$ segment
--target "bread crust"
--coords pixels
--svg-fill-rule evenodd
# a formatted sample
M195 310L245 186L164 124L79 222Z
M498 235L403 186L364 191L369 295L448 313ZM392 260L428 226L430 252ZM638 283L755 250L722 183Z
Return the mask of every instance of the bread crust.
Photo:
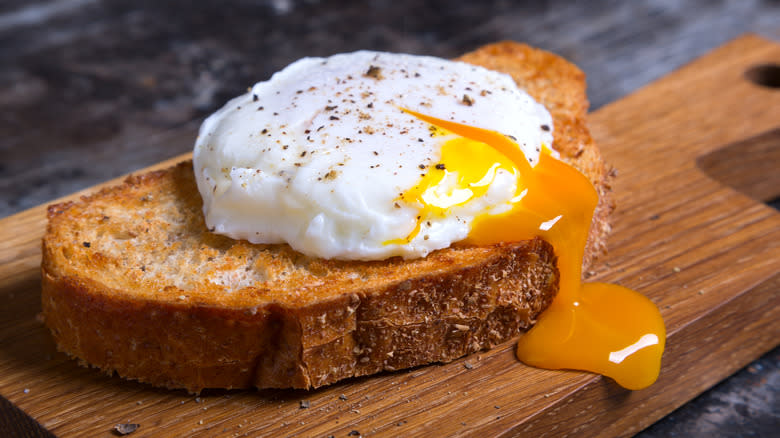
M121 185L103 190L77 201L49 206L49 224L42 245L42 302L44 318L60 350L104 371L160 386L197 392L204 388L315 388L347 378L454 359L502 343L527 330L555 296L559 282L553 247L541 239L479 247L453 246L417 260L392 259L375 262L323 260L306 257L283 245L254 245L209 233L203 221L200 198L189 161L168 169L130 177ZM607 172L587 129L584 75L573 65L550 53L504 41L462 56L463 61L511 74L518 84L549 109L555 121L555 146L563 157L589 177L601 194L586 249L586 266L605 248L609 211Z

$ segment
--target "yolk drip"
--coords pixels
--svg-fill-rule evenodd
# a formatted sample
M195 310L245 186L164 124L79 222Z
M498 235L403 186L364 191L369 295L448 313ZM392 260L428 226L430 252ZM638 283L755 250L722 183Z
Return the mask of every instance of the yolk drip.
M538 235L552 244L556 251L559 273L559 292L551 305L541 315L535 326L519 339L517 357L526 364L542 368L587 370L611 377L620 385L629 389L640 389L651 385L658 377L665 340L665 327L658 308L642 294L618 285L602 283L581 283L582 258L594 210L598 202L598 194L588 179L574 168L546 153L542 153L538 164L532 168L515 142L499 133L439 119L411 111L406 111L421 120L460 136L461 140L447 142L442 149L442 162L445 168L457 169L460 178L457 188L438 202L435 196L424 196L446 177L444 171L427 173L419 185L404 194L404 200L422 203L421 217L430 214L443 214L449 205L455 205L482 194L488 186L471 185L490 177L491 169L504 168L518 175L518 190L525 192L509 211L498 214L483 214L474 220L470 234L463 243L481 245L530 239ZM417 235L419 224L407 240ZM459 194L462 190L471 190L471 195Z

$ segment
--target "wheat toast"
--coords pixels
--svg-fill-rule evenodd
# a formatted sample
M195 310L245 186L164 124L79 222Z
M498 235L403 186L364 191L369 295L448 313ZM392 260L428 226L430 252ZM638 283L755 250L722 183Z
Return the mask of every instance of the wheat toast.
M128 178L125 183L75 201L49 207L49 224L43 241L42 302L45 320L61 350L105 371L160 386L198 391L204 388L286 387L314 388L346 378L453 359L511 339L529 328L557 293L558 275L552 246L540 239L482 247L456 246L434 252L424 259L359 262L311 259L283 245L254 245L209 233L203 221L200 198L189 161L165 170ZM589 236L584 265L604 250L610 206L606 169L585 125L586 103L584 73L558 56L514 42L492 44L463 56L461 60L510 74L526 91L550 110L555 122L555 149L593 181L601 196Z

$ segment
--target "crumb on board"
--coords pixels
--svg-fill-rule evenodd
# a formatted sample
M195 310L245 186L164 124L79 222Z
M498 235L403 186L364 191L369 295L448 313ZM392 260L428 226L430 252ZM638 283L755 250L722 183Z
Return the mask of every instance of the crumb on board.
M136 431L140 426L140 424L134 423L119 423L114 426L114 431L120 435L127 435L132 433Z

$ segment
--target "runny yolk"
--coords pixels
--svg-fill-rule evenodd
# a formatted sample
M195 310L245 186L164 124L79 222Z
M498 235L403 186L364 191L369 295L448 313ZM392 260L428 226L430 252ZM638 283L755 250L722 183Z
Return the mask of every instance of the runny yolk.
M422 178L415 186L400 195L399 201L421 206L416 226L406 238L395 239L385 242L385 244L406 244L416 237L421 231L424 222L431 217L445 217L450 211L451 207L463 204L485 194L493 182L497 172L502 169L511 174L516 174L515 166L508 157L486 143L461 136L445 141L441 149L441 158L437 164L421 167ZM442 129L438 129L433 135L448 135Z
M598 194L588 179L574 168L546 153L541 153L538 165L531 167L517 144L503 134L432 117L411 111L407 112L424 121L463 138L446 142L442 150L442 168L457 170L459 178L458 188L439 196L432 195L436 185L447 177L445 173L427 172L419 185L403 194L404 200L423 204L419 222L431 214L445 214L447 208L484 194L488 184L480 185L473 182L485 182L498 167L516 173L518 180L518 192L523 192L506 212L495 214L483 214L475 218L465 244L484 245L542 237L555 247L559 272L559 291L552 303L540 316L535 326L520 338L517 348L517 357L528 365L550 369L574 369L590 371L611 377L620 385L629 389L642 389L652 384L658 378L665 341L665 327L658 308L642 294L618 285L603 283L581 283L582 260L593 212L598 202ZM411 240L420 230L420 223L406 240Z

